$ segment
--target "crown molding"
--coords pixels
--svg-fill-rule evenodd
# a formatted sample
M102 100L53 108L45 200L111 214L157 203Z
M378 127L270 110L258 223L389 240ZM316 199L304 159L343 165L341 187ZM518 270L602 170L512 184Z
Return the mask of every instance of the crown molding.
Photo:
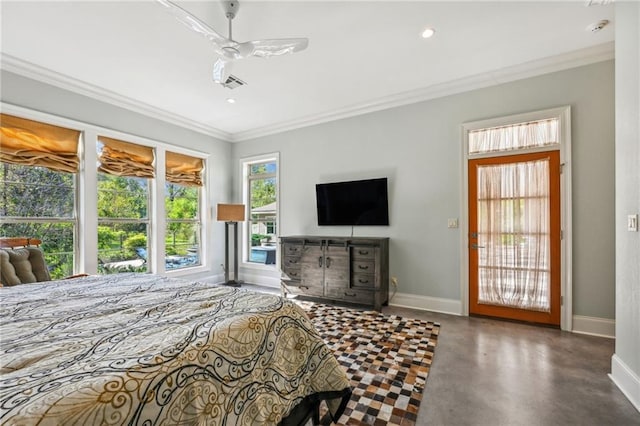
M173 124L178 126L215 137L229 142L233 136L229 133L218 129L148 104L71 77L20 59L2 52L0 58L0 68L9 72L60 88L145 115L149 117Z
M496 70L419 89L400 93L344 108L259 128L232 134L231 142L247 140L346 118L443 97L541 75L614 59L614 41L599 45Z
M231 142L237 142L275 134L392 108L416 103L550 73L613 59L614 55L614 41L603 44L488 72L426 87L421 89L404 92L335 110L312 115L241 132L230 133L113 92L16 58L5 53L1 54L0 68L10 72L124 108L160 120Z

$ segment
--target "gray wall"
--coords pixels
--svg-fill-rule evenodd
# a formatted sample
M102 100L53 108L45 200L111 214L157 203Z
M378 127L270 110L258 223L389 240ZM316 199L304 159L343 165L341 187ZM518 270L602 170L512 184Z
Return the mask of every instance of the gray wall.
M131 134L196 150L210 154L207 173L211 174L211 187L208 195L211 206L215 206L217 202L225 202L229 201L231 182L231 171L229 167L230 143L193 131L122 108L2 70L0 84L0 100L6 103ZM214 230L212 243L209 247L209 264L214 266L223 263L224 233L222 225L213 221ZM215 273L219 273L219 266L214 268Z
M627 231L627 215L640 214L640 11L640 4L636 2L616 2L616 137L616 237L616 341L615 354L612 361L612 378L640 411L640 233Z
M398 292L437 298L460 300L460 229L447 229L447 218L461 218L461 175L462 159L461 123L566 105L572 106L573 204L573 276L574 314L610 319L614 317L614 69L613 60L465 93L263 137L234 144L232 151L236 192L240 189L238 165L241 158L268 152L280 152L280 234L350 235L351 227L317 227L314 186L319 182L387 176L389 180L391 225L387 227L356 227L354 235L391 237L390 272L399 279Z

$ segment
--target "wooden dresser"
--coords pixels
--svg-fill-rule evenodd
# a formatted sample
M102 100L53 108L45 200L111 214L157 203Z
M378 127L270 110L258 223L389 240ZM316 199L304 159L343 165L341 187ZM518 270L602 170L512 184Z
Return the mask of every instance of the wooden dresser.
M389 238L360 237L289 236L280 238L281 252L282 289L285 294L292 294L330 301L343 302L370 306L379 311L383 304L388 304L389 270Z

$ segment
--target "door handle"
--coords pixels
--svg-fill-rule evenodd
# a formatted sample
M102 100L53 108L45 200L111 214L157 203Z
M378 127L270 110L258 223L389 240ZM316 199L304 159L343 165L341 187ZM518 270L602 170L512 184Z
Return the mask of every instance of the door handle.
M321 268L323 263L322 258L322 257L321 255L318 259L318 267Z
M473 243L471 246L472 249L487 248L484 246L480 246L477 244Z
M326 268L330 268L331 262L332 259L329 257L327 257L325 262L326 264Z

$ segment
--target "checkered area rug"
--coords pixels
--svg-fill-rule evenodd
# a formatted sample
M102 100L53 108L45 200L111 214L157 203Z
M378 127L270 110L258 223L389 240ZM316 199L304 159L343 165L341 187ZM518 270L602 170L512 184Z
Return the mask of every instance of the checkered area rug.
M371 311L364 311L304 301L297 301L305 310L317 329L349 376L353 390L352 396L338 425L414 425L416 420L430 366L433 358L439 332L439 324Z

